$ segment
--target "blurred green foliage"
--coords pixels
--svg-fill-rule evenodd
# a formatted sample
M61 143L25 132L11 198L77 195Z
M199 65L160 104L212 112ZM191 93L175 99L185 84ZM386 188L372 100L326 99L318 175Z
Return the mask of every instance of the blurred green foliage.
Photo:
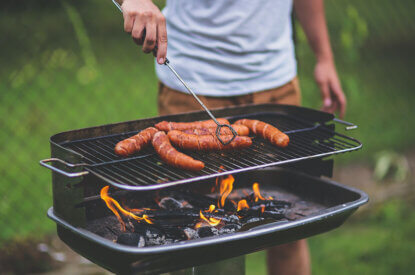
M1 53L0 80L0 173L1 177L0 188L0 241L27 236L45 234L54 230L54 224L45 217L46 210L51 204L51 173L38 165L38 161L50 155L48 140L54 133L80 128L148 117L156 115L157 79L154 73L154 64L152 56L143 54L123 31L122 16L109 0L71 1L11 1L0 12ZM415 134L410 122L415 113L414 107L415 97L415 79L413 75L415 32L415 1L357 0L326 0L327 17L339 72L349 103L348 113L346 119L359 125L359 129L350 134L362 140L365 149L355 153L337 157L336 160L369 160L379 151L386 149L403 151L412 146ZM320 104L319 93L313 79L314 58L297 23L297 53L299 61L299 71L305 106L318 108Z

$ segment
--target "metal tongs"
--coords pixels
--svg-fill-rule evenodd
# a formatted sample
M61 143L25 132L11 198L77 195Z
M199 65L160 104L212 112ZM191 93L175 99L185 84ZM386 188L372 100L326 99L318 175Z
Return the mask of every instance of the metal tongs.
M217 125L216 132L216 136L220 142L224 145L226 145L232 142L238 134L237 133L233 128L232 126L225 124L220 124L213 114L210 111L199 98L192 90L171 65L169 59L166 57L164 64L165 65L166 65L187 90L198 102L203 108L206 112ZM230 129L233 135L231 139L227 141L222 140L220 136L220 132L223 127L226 127ZM122 12L121 6L114 0L112 0L112 1L121 12ZM157 51L157 48L155 48L155 51Z

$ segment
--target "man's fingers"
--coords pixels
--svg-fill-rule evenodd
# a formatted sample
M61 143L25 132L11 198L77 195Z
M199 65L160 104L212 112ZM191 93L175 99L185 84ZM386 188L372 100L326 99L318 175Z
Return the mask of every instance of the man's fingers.
M319 87L322 97L323 103L322 110L326 111L330 111L329 110L332 105L332 101L331 99L329 86L327 82L318 82Z
M157 62L160 64L164 64L167 53L167 36L166 25L164 16L158 19L157 32L157 48L158 46L157 55Z
M131 35L136 44L141 45L143 45L143 40L144 32L145 28L144 23L140 17L138 16L136 16L133 29L131 33Z
M338 108L340 117L343 118L345 114L346 110L346 106L347 104L346 99L339 82L336 81L336 82L331 85L332 92L337 104L336 109L337 110Z
M132 32L134 24L134 17L131 16L127 14L123 13L124 19L124 28L125 32L130 33Z
M143 52L148 53L150 53L154 48L156 44L157 38L157 28L155 23L151 22L146 25L146 33L143 46Z

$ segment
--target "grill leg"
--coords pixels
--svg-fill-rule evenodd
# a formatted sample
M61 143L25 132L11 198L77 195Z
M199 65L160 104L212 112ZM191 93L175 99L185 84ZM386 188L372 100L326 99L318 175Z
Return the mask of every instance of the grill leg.
M218 275L230 275L228 274L237 275L245 275L245 255L233 258L208 264L194 267L173 272L167 274L174 275L209 275L213 274Z

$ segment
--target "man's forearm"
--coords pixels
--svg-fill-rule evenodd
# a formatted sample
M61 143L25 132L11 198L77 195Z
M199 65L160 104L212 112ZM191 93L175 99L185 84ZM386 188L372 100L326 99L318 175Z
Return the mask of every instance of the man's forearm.
M310 45L313 50L318 61L333 61L333 56L330 43L325 16L324 7L324 0L294 0L294 6L296 14L303 28L308 39Z

